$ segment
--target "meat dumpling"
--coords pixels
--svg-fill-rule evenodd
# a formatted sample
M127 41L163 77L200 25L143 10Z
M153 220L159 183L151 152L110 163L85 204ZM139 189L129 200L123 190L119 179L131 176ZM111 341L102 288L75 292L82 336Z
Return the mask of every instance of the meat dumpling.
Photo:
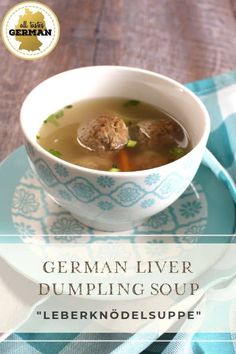
M136 125L131 127L130 130L131 138L137 141L139 145L144 146L151 148L155 148L157 145L162 146L170 145L177 142L175 141L180 141L184 138L184 134L182 129L180 125L172 119L166 118L161 118L157 119L149 119L140 121Z
M80 144L84 147L92 151L110 151L119 150L123 148L127 143L129 138L129 133L125 123L121 118L114 114L110 114L106 113L108 114L103 114L96 118L92 119L92 120L80 125L77 131L77 139Z

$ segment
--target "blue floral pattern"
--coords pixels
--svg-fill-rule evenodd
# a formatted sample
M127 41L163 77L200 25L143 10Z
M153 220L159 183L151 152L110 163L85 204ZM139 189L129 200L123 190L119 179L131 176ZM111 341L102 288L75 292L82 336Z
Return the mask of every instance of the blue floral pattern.
M162 212L160 213L155 215L149 219L148 220L145 224L153 229L157 229L167 224L169 217L167 213L166 212Z
M155 184L160 181L160 175L157 173L153 173L151 174L145 178L145 179L144 183L149 186L151 186Z
M198 235L204 234L206 226L207 225L191 225L185 230L184 234L197 234L195 235L199 234Z
M97 181L98 185L104 188L109 188L113 186L115 182L114 182L113 178L106 176L101 176L97 178Z
M35 232L34 228L30 225L26 224L23 222L17 222L13 225L15 225L15 227L20 234L26 236L35 235Z
M98 206L101 210L106 211L108 211L112 209L113 208L113 204L111 202L105 201L100 201L98 202Z
M45 242L82 242L79 238L74 236L79 236L87 234L91 235L97 232L96 231L81 224L70 214L56 204L47 195L34 174L30 173L28 167L23 177L19 182L13 195L11 212L14 225L19 234L24 235L46 235L54 235L45 239ZM201 185L193 185L199 194L200 199L196 199L196 195L192 188L189 188L178 201L166 210L150 218L142 225L134 228L130 237L130 242L135 242L135 235L160 234L188 234L201 233L201 230L205 230L207 223L207 201L203 192ZM100 210L108 215L113 212L114 206L117 204L126 206L135 202L138 208L144 207L152 204L152 198L157 204L158 200L155 195L160 185L154 186L146 190L140 187L140 185L132 182L126 182L116 186L98 188L97 178L94 184L81 177L78 180L78 177L62 182L56 173L54 165L54 174L53 184L56 180L56 191L60 197L70 203L70 197L73 201L76 195L72 191L72 187L76 183L80 183L92 193L87 195L82 187L83 193L91 198L97 199L97 210ZM181 216L180 210L184 205L189 207L189 201L196 212L200 208L195 204L200 202L202 207L201 212L192 217L186 218ZM48 164L40 159L36 164L37 166L42 164L44 169L48 170ZM105 185L111 184L106 179L101 182ZM22 199L27 201L23 208ZM88 241L93 239L87 238L86 242ZM37 205L36 212L28 210L35 210ZM20 208L21 212L16 208Z
M52 225L50 229L50 230L53 234L62 235L80 235L82 232L84 228L77 220L71 217L61 217L60 219L55 221Z
M60 197L66 201L71 201L72 199L72 197L69 192L68 192L64 190L59 190L58 195L59 193L59 197Z
M64 178L68 177L69 174L66 168L62 165L58 163L55 166L55 170L58 175L62 177L66 177Z
M141 203L141 207L145 209L150 207L154 205L155 204L155 200L153 199L146 199L148 200L143 200Z
M34 194L29 192L22 188L21 188L17 190L13 198L13 208L20 212L24 214L29 214L37 211L39 206L39 202L37 202Z
M55 164L53 172L46 162L42 158L35 161L36 170L44 183L51 187L58 185L68 190L69 194L64 193L60 193L61 198L69 201L71 193L79 201L85 203L89 203L101 197L107 197L113 204L117 204L123 207L130 207L142 200L139 206L142 208L147 208L152 206L157 198L166 199L176 190L180 189L183 181L181 177L175 173L169 175L164 178L160 184L157 183L161 180L161 176L157 173L153 173L143 179L141 185L133 182L125 182L119 185L118 187L111 189L115 184L114 178L107 176L99 176L96 180L98 187L85 177L75 177L65 181L61 180L69 176L69 171L60 163ZM144 184L149 188L145 189L142 186ZM150 198L144 198L150 196Z
M129 182L121 186L114 192L113 191L112 197L117 203L125 207L127 207L133 205L142 198L145 194L139 186L134 183Z
M52 187L57 184L57 181L55 177L50 169L44 161L39 161L36 165L37 172L44 183L48 185L50 187Z
M60 235L55 235L54 237L54 241L55 240L61 243L78 243L78 236L74 236L70 235L65 237L66 236ZM79 238L80 240L80 237Z
M173 192L179 190L183 182L182 178L180 176L173 174L172 175L168 175L157 189L156 193L160 198L165 199L169 197Z
M189 201L181 205L180 210L179 210L181 215L185 218L187 219L191 217L195 217L198 213L199 214L202 208L202 207L201 203L195 200L191 202Z
M158 178L154 173L150 174L147 179L141 175L135 182L129 179L119 178L116 183L113 175L102 175L102 179L92 174L88 180L81 170L81 175L76 177L69 174L67 178L63 177L63 169L57 168L62 177L56 171L56 162L51 164L38 157L34 162L37 174L29 172L29 165L25 162L25 169L24 174L17 184L12 200L11 216L14 224L21 234L34 233L38 235L54 235L45 239L45 242L52 242L60 234L70 236L93 235L99 232L80 223L68 212L50 198L36 176L40 175L48 185L47 192L52 195L50 188L54 188L56 200L63 205L68 205L70 210L81 215L81 219L86 218L87 203L95 201L91 207L95 217L102 221L105 213L115 220L115 209L125 214L126 208L134 205L138 215L143 208L148 208L143 215L149 215L150 211L158 206L160 199L168 198L173 183L178 190L184 181L180 174L172 173ZM194 188L189 188L171 207L147 220L144 224L134 227L129 237L131 242L135 242L136 235L171 234L182 234L195 231L194 225L200 222L204 228L207 224L208 209L207 200L201 184L196 185L194 181ZM184 214L192 210L189 218L183 217L180 212L185 204L191 202L191 208L185 206ZM199 201L202 207L199 213ZM27 201L21 204L21 199ZM196 190L199 195L196 199ZM26 193L18 191L23 189ZM126 212L129 216L129 208ZM26 224L25 228L21 223Z
M68 184L68 188L70 189L77 199L83 202L90 202L96 198L99 194L99 192L94 188L92 184L85 179L81 177L77 177Z

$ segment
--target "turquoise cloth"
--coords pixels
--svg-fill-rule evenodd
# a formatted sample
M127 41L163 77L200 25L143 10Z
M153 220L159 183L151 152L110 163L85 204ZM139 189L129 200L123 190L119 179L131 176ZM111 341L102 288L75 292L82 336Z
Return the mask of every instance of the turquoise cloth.
M117 354L135 354L142 353L147 354L152 353L175 354L231 354L236 353L236 334L230 333L212 334L204 334L196 333L192 335L186 335L181 333L175 334L166 334L159 338L156 334L135 334L131 337L124 334L84 334L13 334L6 340L0 344L0 353L5 354L11 353L18 354L77 354L104 354L108 353ZM202 100L206 106L210 114L211 120L211 132L208 143L208 148L216 157L236 181L236 71L218 76L187 84L186 86L198 95ZM116 341L112 342L115 336Z

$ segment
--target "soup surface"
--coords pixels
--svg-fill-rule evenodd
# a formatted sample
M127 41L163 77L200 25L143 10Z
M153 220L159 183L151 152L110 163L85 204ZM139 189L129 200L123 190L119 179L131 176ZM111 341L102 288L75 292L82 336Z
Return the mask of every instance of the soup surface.
M38 143L45 149L59 158L73 164L93 169L115 172L134 171L157 167L171 162L183 156L191 149L191 145L188 134L184 127L166 112L144 102L126 98L100 98L80 101L72 105L67 106L45 118L37 137Z

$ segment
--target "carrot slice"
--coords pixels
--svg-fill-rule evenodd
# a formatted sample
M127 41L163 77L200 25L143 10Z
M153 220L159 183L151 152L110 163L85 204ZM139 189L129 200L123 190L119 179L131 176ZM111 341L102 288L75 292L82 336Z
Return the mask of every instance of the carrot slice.
M120 150L117 157L118 157L118 165L121 170L121 171L128 172L126 171L131 171L131 168L129 160L128 152L124 149Z

